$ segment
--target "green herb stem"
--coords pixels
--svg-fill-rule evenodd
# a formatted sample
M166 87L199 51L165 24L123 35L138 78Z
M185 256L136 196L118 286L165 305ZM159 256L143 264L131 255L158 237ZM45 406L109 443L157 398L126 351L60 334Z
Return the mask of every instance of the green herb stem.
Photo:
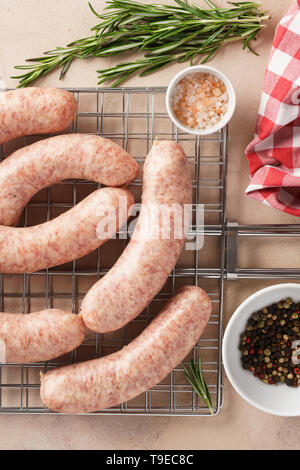
M241 41L244 49L246 48L255 53L250 45L251 40L256 39L258 33L266 26L264 22L270 17L261 10L258 2L230 2L230 8L217 8L211 0L204 0L209 8L205 9L201 8L196 4L190 5L187 1L175 0L175 5L153 4L148 5L130 0L108 0L103 13L98 14L89 2L90 8L93 14L102 21L91 29L94 35L74 41L65 47L59 47L46 53L40 57L26 60L32 64L16 66L16 69L26 71L21 75L11 77L19 80L19 87L27 86L37 79L57 68L61 68L60 79L64 77L72 63L76 59L86 59L92 57L104 57L117 55L130 51L138 52L145 56L133 62L120 63L113 67L98 71L99 75L99 83L113 80L112 86L117 86L133 74L138 73L142 76L153 72L164 66L176 61L183 62L189 59L192 63L198 56L202 56L201 60L204 64L223 46L234 41Z
M202 362L199 357L197 366L193 359L188 364L188 368L182 363L185 374L186 380L190 383L194 390L199 396L209 409L211 414L214 415L214 413L209 391L206 383L203 376L202 366Z

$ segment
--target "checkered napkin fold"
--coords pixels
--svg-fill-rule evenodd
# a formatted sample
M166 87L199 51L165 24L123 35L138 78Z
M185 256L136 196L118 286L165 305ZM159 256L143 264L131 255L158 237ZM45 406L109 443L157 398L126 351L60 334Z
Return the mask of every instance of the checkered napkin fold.
M272 207L296 216L300 216L300 0L296 0L277 27L267 68L258 116L255 138L247 147L246 153L249 163L251 181L245 192L248 196Z

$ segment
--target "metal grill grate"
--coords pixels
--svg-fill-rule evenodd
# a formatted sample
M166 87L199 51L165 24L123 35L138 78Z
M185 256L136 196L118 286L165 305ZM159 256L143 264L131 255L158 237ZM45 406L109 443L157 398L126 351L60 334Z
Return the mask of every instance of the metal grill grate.
M211 394L215 414L219 411L223 401L221 350L225 246L225 193L227 128L212 136L199 138L179 132L169 120L165 107L165 88L123 88L114 90L102 88L98 89L71 89L78 101L79 110L72 128L65 132L81 132L102 135L113 140L125 148L142 165L154 139L171 139L180 142L188 156L193 177L194 211L197 203L203 204L205 228L195 222L191 229L198 235L205 233L204 250L183 253L163 289L143 313L120 331L104 335L89 333L81 347L64 357L48 363L25 365L4 364L0 365L0 413L51 413L43 405L39 397L39 372L64 364L95 358L114 352L137 336L180 286L187 284L197 284L210 294L215 308L205 332L187 359L201 357L203 361L204 372ZM0 275L0 311L26 313L46 308L60 308L77 313L82 299L94 282L107 272L122 251L126 241L118 239L110 241L92 254L71 263L41 272L24 275ZM181 415L210 415L207 409L200 401L184 378L182 367L178 366L162 383L132 401L97 414ZM62 183L41 191L26 208L22 217L21 225L31 225L44 222L67 210L98 187L96 183L75 180ZM14 150L44 137L40 136L19 139L0 148L0 161ZM139 178L130 187L138 203L141 195L141 179Z

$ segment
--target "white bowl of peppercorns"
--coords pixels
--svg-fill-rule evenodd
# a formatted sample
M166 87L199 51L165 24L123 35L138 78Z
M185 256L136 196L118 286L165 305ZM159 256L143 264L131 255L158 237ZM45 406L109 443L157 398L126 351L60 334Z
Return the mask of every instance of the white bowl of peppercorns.
M300 284L292 283L274 285L261 290L247 298L237 309L232 316L227 326L223 340L223 363L228 378L235 389L248 403L263 411L274 415L285 416L300 416Z

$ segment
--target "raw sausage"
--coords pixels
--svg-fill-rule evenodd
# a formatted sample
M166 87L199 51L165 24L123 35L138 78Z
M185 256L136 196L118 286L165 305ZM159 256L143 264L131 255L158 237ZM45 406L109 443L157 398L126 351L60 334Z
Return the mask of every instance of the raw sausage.
M173 141L164 141L155 143L147 158L144 166L143 181L142 209L132 238L121 256L111 270L91 288L84 298L81 309L81 314L85 323L89 329L98 332L108 332L121 328L139 314L162 288L175 265L184 245L185 234L183 229L184 221L182 216L180 222L181 233L177 239L172 229L168 240L163 238L161 216L153 216L154 232L158 227L158 233L156 237L148 236L149 215L154 207L171 207L175 205L181 209L192 202L192 187L188 161L181 147Z
M108 356L50 371L42 376L41 391L41 398L44 404L53 411L76 414L81 413L92 412L111 407L132 399L160 382L190 351L204 330L212 310L210 298L203 290L195 286L187 286L168 302L166 306L144 331L142 334L121 350Z
M23 209L33 196L43 188L59 182L65 179L83 179L92 180L108 186L122 186L135 179L139 171L138 165L132 157L114 142L99 136L79 134L57 136L40 141L17 151L0 164L0 225L16 225Z
M28 273L63 264L83 256L93 251L114 235L119 228L126 222L130 208L134 202L133 196L128 190L119 188L102 188L94 192L68 211L49 221L39 225L23 228L0 226L0 273Z
M36 134L46 134L58 132L65 130L76 116L77 104L75 97L70 93L66 91L58 89L45 89L32 87L32 88L10 91L5 93L1 96L0 111L0 144L8 142L18 137Z
M83 323L79 316L63 311L55 309L50 309L24 315L22 314L0 313L0 363L25 363L42 362L59 357L73 350L79 346L84 339L85 333L85 328Z
M99 332L108 332L121 328L139 314L162 288L175 265L184 245L185 233L183 215L180 215L179 223L181 231L177 238L173 225L174 221L171 216L171 228L169 238L163 237L161 217L155 215L155 207L176 207L183 211L183 207L192 203L192 186L188 161L181 147L174 142L164 141L155 143L147 158L144 166L143 181L142 207L136 228L128 245L116 263L108 273L94 285L86 295L82 303L81 314L85 323L91 330ZM152 218L154 237L148 234L149 213Z

